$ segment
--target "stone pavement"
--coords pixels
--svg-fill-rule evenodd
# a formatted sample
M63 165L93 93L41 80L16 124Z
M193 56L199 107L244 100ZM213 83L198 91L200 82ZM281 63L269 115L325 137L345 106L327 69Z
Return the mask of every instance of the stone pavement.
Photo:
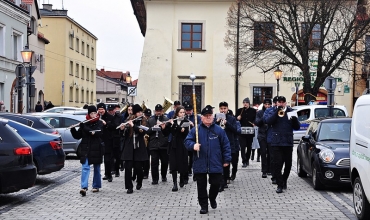
M210 219L214 220L223 219L272 219L356 219L353 213L351 189L342 190L314 191L310 183L310 178L299 178L295 171L295 161L288 183L288 189L283 193L279 194L275 192L276 186L271 184L270 178L261 179L260 164L254 161L248 168L241 168L240 164L236 178L225 191L220 193L217 199L218 208L214 210L209 207L209 213L205 215L199 215L200 208L197 202L196 183L191 181L177 192L172 192L171 174L166 177L170 181L153 186L150 179L144 180L142 190L134 190L134 194L126 194L124 187L124 176L114 178L112 183L103 180L103 186L99 193L92 193L90 187L86 197L81 197L79 193L80 185L80 165L78 160L69 158L66 162L66 167L61 171L51 174L38 177L37 184L32 188L11 194L0 195L0 219L126 219Z

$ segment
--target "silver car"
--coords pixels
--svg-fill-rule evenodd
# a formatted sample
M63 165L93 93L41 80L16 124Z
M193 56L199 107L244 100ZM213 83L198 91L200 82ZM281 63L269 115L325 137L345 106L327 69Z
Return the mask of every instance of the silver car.
M43 111L43 112L58 113L65 111L73 110L74 111L85 110L85 109L74 107L64 106L60 106L58 107L54 107Z
M63 148L66 155L70 153L76 153L78 157L80 156L78 153L78 147L81 140L77 140L72 137L69 127L73 125L78 124L82 121L86 120L86 115L77 115L58 113L36 112L38 113L29 113L32 115L36 115L41 116L41 118L54 127L60 134L62 138L63 142Z

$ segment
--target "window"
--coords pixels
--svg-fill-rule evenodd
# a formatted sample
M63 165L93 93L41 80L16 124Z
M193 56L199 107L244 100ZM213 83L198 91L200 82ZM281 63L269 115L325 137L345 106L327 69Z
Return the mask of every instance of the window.
M63 127L67 128L73 125L80 123L81 122L73 119L68 118L64 118L64 125Z
M40 73L43 73L44 71L44 64L45 64L44 60L44 56L40 54L39 63L40 61Z
M89 101L89 91L86 91L86 103L90 102Z
M73 102L73 87L74 86L70 87L69 92L69 102Z
M79 40L80 39L76 38L76 52L79 52Z
M275 27L274 23L262 22L255 22L254 25L254 48L257 49L274 49L275 43L274 38L275 40Z
M313 28L311 23L302 23L301 27L302 29L302 38L308 40L308 48L313 50L318 49L320 45L321 35L321 28L319 24L315 24L314 23ZM309 30L312 29L312 31Z
M73 49L73 34L70 33L69 36L69 45L70 49Z
M85 93L83 89L81 91L81 103L84 103L85 99L84 98Z
M91 72L91 82L94 82L94 73L92 69Z
M193 95L192 85L182 85L182 103L186 101L192 103L193 103ZM195 85L196 100L197 112L201 112L201 108L202 104L201 102L202 98L202 85Z
M203 31L202 33L203 28L203 24L201 23L182 23L181 26L181 49L186 50L202 50L202 37Z
M91 92L91 94L90 99L91 99L90 103L93 104L93 92Z
M70 67L69 74L73 76L73 61L70 61Z
M309 119L311 112L311 110L309 109L305 109L297 111L298 119L300 122L307 121L305 120Z
M0 23L0 56L5 56L5 26Z
M76 88L75 101L76 103L79 102L79 90L80 89Z
M60 117L43 117L44 120L49 124L55 128L60 128L61 126L60 121L61 123Z
M84 70L85 70L83 65L82 67L81 65L81 79L84 79Z
M90 69L88 68L86 68L86 80L89 81L89 80L90 76L89 78Z
M89 49L90 51L90 47L87 43L86 53L86 57L89 57L90 56L89 52L90 53Z
M263 100L267 98L270 99L272 99L272 92L273 88L271 87L253 87L253 101L252 105L255 105L263 103Z
M94 52L95 54L94 49L92 46L91 51L91 59L94 60Z
M79 77L79 65L80 64L76 63L76 67L75 76L78 77Z
M81 54L84 55L85 53L85 44L83 40L81 43Z
M18 31L13 30L13 59L19 61L21 61L21 57L20 52L22 49L22 37L21 33L17 32Z

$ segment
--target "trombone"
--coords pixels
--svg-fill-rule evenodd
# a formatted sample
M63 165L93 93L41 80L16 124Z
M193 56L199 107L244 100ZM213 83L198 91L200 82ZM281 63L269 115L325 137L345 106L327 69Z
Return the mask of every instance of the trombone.
M118 126L115 128L118 129L123 126L126 126L130 121L134 121L142 118L143 116L144 115L140 116L134 119L124 123L122 123Z

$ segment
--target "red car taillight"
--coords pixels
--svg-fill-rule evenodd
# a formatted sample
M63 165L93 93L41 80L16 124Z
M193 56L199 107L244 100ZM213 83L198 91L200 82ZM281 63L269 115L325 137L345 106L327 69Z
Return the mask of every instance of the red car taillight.
M53 131L52 134L59 135L59 133L56 129L56 131Z
M32 148L30 147L18 147L20 148L15 148L14 150L14 154L17 155L31 155L32 153Z
M62 149L61 141L50 141L50 144L53 149L56 150Z

